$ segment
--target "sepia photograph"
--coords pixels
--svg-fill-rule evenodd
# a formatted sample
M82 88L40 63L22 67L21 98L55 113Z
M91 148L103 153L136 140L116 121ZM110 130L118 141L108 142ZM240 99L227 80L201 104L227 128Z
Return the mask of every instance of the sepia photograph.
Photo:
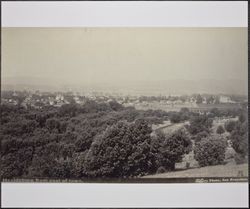
M2 58L1 63L1 179L5 182L101 182L170 183L190 182L195 183L248 182L248 27L242 27L49 27L3 27L1 33Z

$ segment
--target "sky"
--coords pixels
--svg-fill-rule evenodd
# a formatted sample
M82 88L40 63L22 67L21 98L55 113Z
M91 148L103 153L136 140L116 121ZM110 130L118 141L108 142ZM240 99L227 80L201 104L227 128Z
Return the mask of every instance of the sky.
M247 93L248 71L248 38L247 28L2 28L2 85L14 84L45 85L100 86L108 86L124 88L149 89L149 85L155 91L161 91L167 88L177 92L193 91L200 91L215 93L238 93Z

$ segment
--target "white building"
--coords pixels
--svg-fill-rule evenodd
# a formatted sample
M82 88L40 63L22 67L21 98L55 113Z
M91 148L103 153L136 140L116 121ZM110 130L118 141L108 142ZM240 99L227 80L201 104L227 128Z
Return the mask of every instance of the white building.
M222 103L234 103L236 102L232 101L230 97L226 96L220 96L219 100L221 104Z

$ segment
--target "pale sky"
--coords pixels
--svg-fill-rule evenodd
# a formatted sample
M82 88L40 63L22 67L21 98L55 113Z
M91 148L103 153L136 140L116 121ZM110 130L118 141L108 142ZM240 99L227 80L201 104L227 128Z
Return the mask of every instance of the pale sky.
M17 82L24 82L32 84L37 78L45 85L53 83L57 84L82 85L98 84L105 83L114 85L119 84L127 85L131 82L166 82L170 80L182 80L201 81L202 79L211 80L218 80L222 82L231 82L232 79L238 80L230 85L235 85L236 90L246 89L248 77L247 28L2 28L2 80L3 84L13 79ZM181 88L186 88L181 84ZM225 83L226 86L231 83Z

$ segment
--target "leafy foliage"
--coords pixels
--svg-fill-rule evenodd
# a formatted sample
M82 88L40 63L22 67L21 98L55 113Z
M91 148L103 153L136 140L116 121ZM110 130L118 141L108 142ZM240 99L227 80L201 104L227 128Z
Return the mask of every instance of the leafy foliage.
M195 116L191 118L189 127L188 128L189 132L194 135L198 134L198 133L203 131L210 132L210 128L212 127L212 121L213 123L212 119L205 115L198 115L200 116Z
M230 133L233 131L237 123L238 122L230 120L226 122L224 126L226 131Z
M171 123L178 123L182 121L181 115L177 113L175 113L171 115L170 119Z
M160 110L137 110L132 107L124 107L114 100L106 102L85 99L82 105L72 101L74 97L70 94L65 96L70 103L57 107L45 105L38 109L31 106L23 107L19 105L0 105L1 117L1 127L0 131L1 143L1 178L74 178L97 177L131 177L173 170L176 163L181 161L184 155L191 151L190 133L198 146L209 136L213 119L206 114L202 115L193 112L186 108L182 108L179 112L167 112ZM246 135L247 129L247 122L246 118L238 121L231 129L231 139L234 148L240 157L245 158L247 145ZM150 127L154 124L160 124L169 119L174 123L190 120L190 124L187 128L188 132L183 129L171 134L153 133ZM240 115L243 111L224 111L219 110L218 115Z
M213 165L223 164L225 157L226 146L226 142L222 137L210 136L206 138L203 138L200 142L196 143L196 145L194 149L194 157L198 162L201 167Z
M158 142L159 140L158 149L158 159L160 166L162 166L167 170L174 170L175 168L175 163L181 161L184 154L188 154L191 150L192 148L192 144L190 138L184 129L181 129L169 136L167 136L162 133L161 132L157 134Z
M124 122L120 122L107 129L103 134L97 136L91 145L90 149L86 155L85 164L86 171L88 176L92 177L96 177L100 176L105 177L119 177L136 176L150 172L151 168L150 143L151 139L150 136L151 130L148 125L145 121L136 121L135 124L129 124Z
M204 138L208 137L209 135L210 134L206 131L202 131L198 133L197 133L194 138L195 142L195 143L199 142Z
M198 94L196 98L196 102L197 104L201 104L203 100L202 96L199 94Z
M246 121L243 123L237 123L237 124L231 133L231 136L232 146L236 152L244 158L247 155L248 151L248 122Z
M107 103L98 103L94 101L87 101L83 106L75 103L66 104L59 107L45 107L38 109L30 107L26 109L20 106L8 105L0 105L1 115L1 127L0 131L1 141L1 178L8 178L24 177L37 178L78 178L87 176L87 171L85 165L87 153L93 149L92 144L96 139L101 137L109 129L120 122L128 124L131 134L133 133L134 140L141 140L145 137L151 139L149 135L151 131L141 133L137 120L144 118L144 123L148 126L153 123L162 123L168 116L166 112L159 110L150 110L144 111L131 108L125 108L115 101L111 101ZM142 168L148 159L144 159L144 154L141 161L139 155L144 145L135 149L135 145L131 152L135 152L130 158L130 164L138 161L138 166L130 166L130 170L127 173L142 175L147 172L151 172L149 167Z
M217 134L223 134L225 131L223 127L224 126L219 125L216 131Z

